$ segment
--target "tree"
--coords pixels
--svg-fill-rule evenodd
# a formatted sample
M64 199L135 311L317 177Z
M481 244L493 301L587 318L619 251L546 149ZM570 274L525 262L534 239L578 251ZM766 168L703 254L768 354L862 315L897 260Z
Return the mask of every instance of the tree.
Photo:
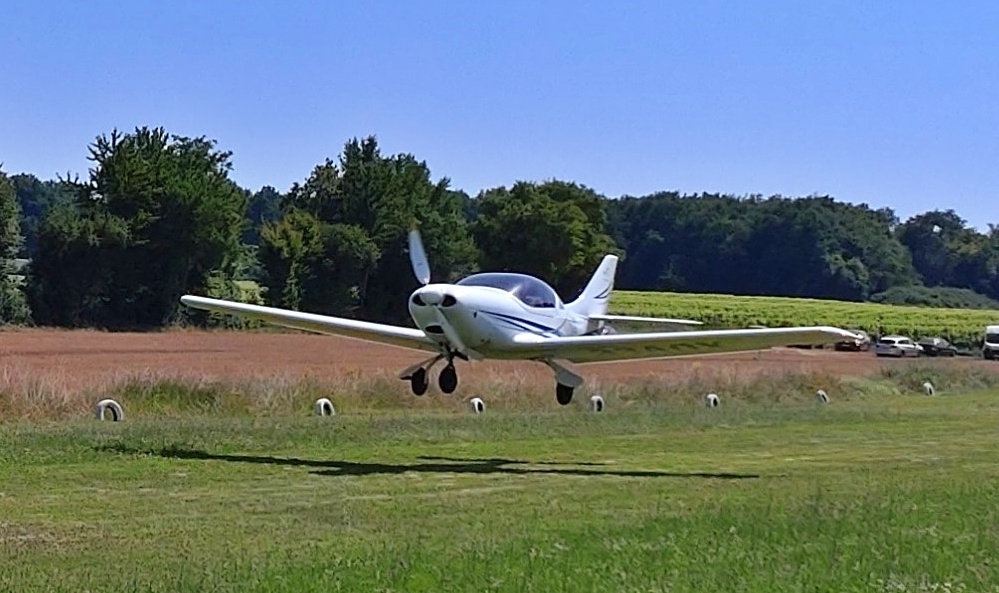
M471 230L480 252L479 262L482 269L518 271L542 277L564 296L573 295L581 289L603 256L616 250L613 240L605 231L606 219L603 199L590 189L574 184L558 181L552 181L539 185L520 181L509 190L503 187L485 191L476 198L478 215Z
M354 139L346 143L340 162L341 176L342 213L344 221L365 229L380 251L379 264L372 274L364 299L364 312L374 318L400 321L408 318L408 310L400 296L411 292L417 285L409 261L407 235L414 224L420 228L430 260L434 281L453 281L475 269L476 251L464 217L461 195L449 189L450 180L445 177L433 183L428 165L409 154L382 156L374 136L361 140Z
M23 173L11 176L21 211L21 229L24 236L24 258L33 258L37 252L38 246L37 238L40 221L48 210L60 204L72 202L72 194L66 190L66 185L58 181L42 181L33 175Z
M364 230L355 225L324 223L310 213L299 210L294 210L278 222L265 224L262 232L260 257L267 274L266 279L268 286L281 289L268 291L268 302L273 305L312 312L339 315L353 313L360 306L370 273L376 266L379 254L376 246Z
M22 287L22 282L14 262L20 253L23 242L20 227L20 210L13 184L0 167L0 324L22 324L30 321L30 314Z
M909 250L913 259L914 266L926 286L943 286L951 279L954 263L949 243L957 239L966 231L965 222L952 209L945 212L937 211L929 212L912 217L901 226L898 233L899 239Z
M475 251L463 214L463 195L450 191L447 178L432 183L428 166L411 155L382 156L374 137L348 141L338 161L327 160L316 167L305 182L293 185L281 204L287 220L268 226L261 242L261 258L268 273L270 293L287 304L306 308L310 294L326 294L332 301L317 302L314 306L331 313L354 313L363 317L387 321L409 319L404 297L416 287L407 252L407 234L414 224L421 228L436 279L451 280L474 269ZM346 286L354 287L354 297L343 299ZM306 278L316 279L312 289L304 292ZM318 252L326 253L324 258L313 257Z
M284 196L273 187L268 185L263 187L249 197L248 214L249 223L243 236L243 242L252 245L259 245L261 228L267 223L279 220L282 214L281 206Z
M931 287L944 286L969 289L999 299L999 247L994 238L994 230L991 235L979 233L972 228L966 227L966 222L952 210L927 212L910 218L899 229L899 239L910 249L915 267L926 285Z
M619 271L619 287L642 289L818 297L861 300L894 286L914 284L917 280L907 251L892 232L897 222L891 210L873 210L867 207L838 203L828 197L797 198L750 196L744 198L707 194L685 196L672 192L640 198L624 198L608 203L612 233L629 254Z
M138 128L131 134L112 133L98 137L90 148L90 160L94 163L87 182L71 184L75 193L73 203L56 207L43 219L39 236L39 254L32 267L30 296L42 323L77 326L92 325L110 328L157 327L178 318L179 298L185 292L207 292L207 278L231 280L240 254L247 199L245 193L228 178L230 153L216 150L213 140L168 135L163 129Z

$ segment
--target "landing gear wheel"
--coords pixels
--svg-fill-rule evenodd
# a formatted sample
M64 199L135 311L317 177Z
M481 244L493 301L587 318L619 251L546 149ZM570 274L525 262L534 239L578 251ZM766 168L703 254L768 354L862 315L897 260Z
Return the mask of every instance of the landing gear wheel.
M417 396L421 396L425 394L429 385L426 369L420 368L414 372L410 378L412 392Z
M561 405L568 405L572 401L574 388L558 383L556 390L556 396L557 402Z
M449 394L454 392L457 386L458 380L456 371L453 364L448 364L441 372L438 379L439 386L442 392L446 394Z

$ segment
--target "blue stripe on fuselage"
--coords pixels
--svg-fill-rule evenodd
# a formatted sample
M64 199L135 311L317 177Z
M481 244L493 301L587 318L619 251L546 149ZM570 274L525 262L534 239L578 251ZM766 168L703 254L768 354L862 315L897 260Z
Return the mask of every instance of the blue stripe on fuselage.
M539 329L541 334L550 334L559 335L557 329L540 324L533 321L505 314L482 310L481 312L495 317L500 321L503 321L518 328L537 334Z

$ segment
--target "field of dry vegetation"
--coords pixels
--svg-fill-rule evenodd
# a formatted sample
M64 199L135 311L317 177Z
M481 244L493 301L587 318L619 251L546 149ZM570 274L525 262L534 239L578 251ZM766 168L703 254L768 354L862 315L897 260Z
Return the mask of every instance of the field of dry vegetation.
M131 398L130 406L149 398L141 394L167 387L180 407L198 405L233 410L309 410L314 397L333 396L338 404L359 409L423 409L464 410L461 401L478 395L493 407L538 410L555 408L550 370L537 363L485 362L459 364L460 390L450 397L432 392L423 398L413 397L396 373L423 357L421 353L349 339L299 333L179 331L152 333L111 333L91 331L23 330L0 332L0 413L3 418L62 418L88 415L97 399L107 396ZM915 364L908 361L881 360L868 353L846 353L818 350L775 349L767 351L716 356L586 365L579 367L588 381L578 400L596 392L621 399L696 399L708 391L750 398L769 390L775 398L811 397L816 387L834 391L843 379L881 376ZM935 366L952 374L999 372L999 366L978 360L961 359L952 361L920 361L918 367Z

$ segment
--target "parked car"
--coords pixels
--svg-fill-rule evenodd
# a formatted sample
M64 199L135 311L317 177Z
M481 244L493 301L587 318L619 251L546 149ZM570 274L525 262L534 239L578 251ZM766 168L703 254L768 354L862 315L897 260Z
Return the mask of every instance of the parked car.
M905 357L916 357L920 356L922 352L922 348L911 339L903 336L886 336L879 339L875 346L875 355L880 356Z
M835 343L834 348L838 351L869 351L871 347L871 337L863 330L852 329L848 331L860 336L855 339L843 340Z
M936 338L926 338L922 339L916 344L922 348L923 355L931 356L957 356L957 348L943 338L934 337Z
M986 327L985 335L982 350L983 357L988 360L999 359L999 326L992 325Z

